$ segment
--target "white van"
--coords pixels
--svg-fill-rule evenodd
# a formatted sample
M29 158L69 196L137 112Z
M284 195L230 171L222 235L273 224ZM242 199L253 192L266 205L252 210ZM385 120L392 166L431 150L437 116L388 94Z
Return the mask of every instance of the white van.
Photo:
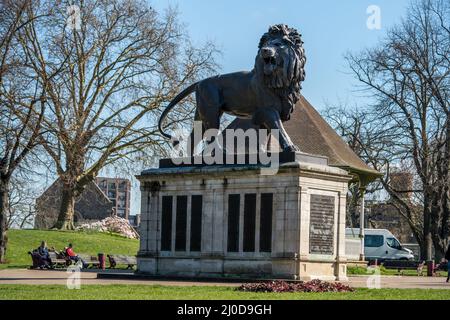
M386 260L414 260L414 256L411 250L403 247L398 240L389 230L383 229L364 229L365 236L364 239L364 252L366 260L372 260L377 259L381 261ZM346 239L354 239L359 237L359 228L346 228Z

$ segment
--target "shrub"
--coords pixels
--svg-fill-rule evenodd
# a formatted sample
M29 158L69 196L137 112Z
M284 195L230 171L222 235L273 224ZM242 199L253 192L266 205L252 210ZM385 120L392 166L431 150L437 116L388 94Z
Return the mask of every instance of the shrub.
M92 223L86 223L82 224L75 229L85 231L92 231L101 232L114 233L119 234L127 238L134 239L139 239L139 235L131 226L127 220L120 217L115 216L111 216L104 219L100 221L90 222Z
M302 281L298 282L274 281L267 282L247 283L243 284L236 289L240 291L253 292L274 292L278 293L285 292L352 292L355 290L348 286L338 282L327 282L316 279L311 281L305 282Z

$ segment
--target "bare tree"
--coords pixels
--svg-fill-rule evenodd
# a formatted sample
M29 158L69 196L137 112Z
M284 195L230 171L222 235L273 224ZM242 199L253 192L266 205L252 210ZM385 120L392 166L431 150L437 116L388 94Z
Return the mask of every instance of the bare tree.
M20 31L20 41L29 61L29 65L39 76L39 81L45 84L45 92L49 99L43 122L46 132L40 141L48 154L52 159L63 185L61 207L56 227L60 229L73 229L74 200L80 195L87 184L95 178L101 168L122 158L145 152L161 153L164 147L155 126L161 107L181 89L201 77L211 73L215 67L213 57L215 50L211 43L200 49L192 46L177 19L177 13L169 8L162 16L142 0L115 0L109 1L79 0L73 5L73 1L40 1L26 13L32 22ZM34 20L35 16L45 16L45 19ZM186 119L186 113L180 113L181 119ZM174 117L171 121L178 121L180 117Z
M45 96L42 87L35 74L26 68L24 54L17 41L17 34L31 22L26 14L32 2L27 0L17 1L10 1L3 1L0 10L0 263L5 262L7 239L10 185L13 174L23 163L25 159L36 145L39 136L45 102Z
M389 202L407 222L420 247L424 249L423 228L423 210L419 209L423 207L422 189L420 181L416 182L410 190L402 189L398 190L397 185L392 178L396 172L410 172L414 175L414 166L410 161L410 157L405 151L406 146L399 142L403 139L402 129L388 127L385 122L379 118L378 109L348 108L340 106L328 108L325 113L327 120L346 141L355 153L372 167L383 174L382 178L367 186L371 193L376 192L382 189L386 191L389 198ZM353 215L358 214L356 210L351 210L353 206L357 206L359 198L356 187L354 191L350 185L349 210L352 220L359 221ZM405 193L410 193L411 197L405 197Z
M426 22L430 29L434 30L433 34L430 38L433 59L435 62L431 64L423 63L429 61L416 53L416 64L421 65L425 67L425 78L435 99L436 106L440 109L437 113L443 117L443 125L435 130L440 133L434 138L432 145L432 161L435 165L436 173L433 197L433 203L431 213L432 217L431 221L432 235L434 246L440 258L443 256L449 244L450 225L450 17L450 5L446 2L439 1L430 5L429 8L431 17L422 17Z
M438 0L420 0L412 3L403 22L390 30L386 38L377 47L358 54L349 54L346 58L353 73L362 84L362 87L370 92L377 102L370 111L375 114L372 124L376 136L372 139L378 139L378 146L386 144L386 149L378 148L374 156L379 158L382 153L389 152L385 161L405 160L411 163L420 182L423 200L423 226L417 239L422 242L422 256L431 259L433 242L437 251L442 252L447 244L449 207L449 132L449 91L450 68L449 59L450 55L449 36L449 2ZM403 209L407 211L407 205L402 205Z
M336 131L347 143L352 150L362 159L368 164L372 164L365 150L367 144L362 144L362 142L367 143L365 140L368 134L365 131L367 124L367 119L368 115L364 111L357 108L349 109L343 105L338 106L328 106L323 113L324 116L330 124ZM359 208L361 197L360 183L357 181L353 183L350 183L347 198L347 219L349 227L359 227L360 223L360 212ZM378 179L366 186L365 194L365 198L377 195L378 191L382 190L382 184Z
M8 214L8 229L13 228L17 228L21 229L27 227L33 226L33 224L36 212L35 207L35 200L40 194L41 189L37 187L37 181L33 181L33 177L39 179L40 175L35 172L28 172L28 170L23 170L19 168L12 177L11 182L11 186L9 190L9 196L8 200L9 206L7 216ZM24 166L32 164L24 162Z

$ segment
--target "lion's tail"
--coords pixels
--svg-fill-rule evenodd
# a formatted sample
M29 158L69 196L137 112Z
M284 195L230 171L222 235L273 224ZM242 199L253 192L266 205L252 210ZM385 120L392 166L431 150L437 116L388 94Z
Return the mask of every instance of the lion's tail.
M196 82L185 89L176 96L169 104L165 109L162 114L159 120L158 124L158 128L160 132L165 138L170 139L173 137L169 134L163 131L162 125L169 112L183 99L194 91L198 83L199 82Z

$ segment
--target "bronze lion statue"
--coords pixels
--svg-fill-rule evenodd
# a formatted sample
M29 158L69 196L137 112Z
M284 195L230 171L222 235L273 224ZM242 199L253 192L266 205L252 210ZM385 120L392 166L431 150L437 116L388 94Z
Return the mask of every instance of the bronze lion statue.
M212 129L219 129L221 115L225 112L238 117L251 119L254 125L268 130L279 129L279 143L283 151L296 151L297 147L292 142L284 129L282 122L290 119L290 115L296 103L300 97L301 82L305 79L305 64L306 60L301 35L294 29L282 24L270 26L269 31L260 38L258 53L255 60L255 65L253 71L245 71L219 75L205 79L191 85L176 96L169 104L163 112L159 120L159 130L164 137L172 140L172 136L163 131L162 125L169 111L184 98L195 91L196 95L196 108L194 120L202 122L203 130ZM191 144L195 145L191 133ZM179 141L174 141L175 146Z

